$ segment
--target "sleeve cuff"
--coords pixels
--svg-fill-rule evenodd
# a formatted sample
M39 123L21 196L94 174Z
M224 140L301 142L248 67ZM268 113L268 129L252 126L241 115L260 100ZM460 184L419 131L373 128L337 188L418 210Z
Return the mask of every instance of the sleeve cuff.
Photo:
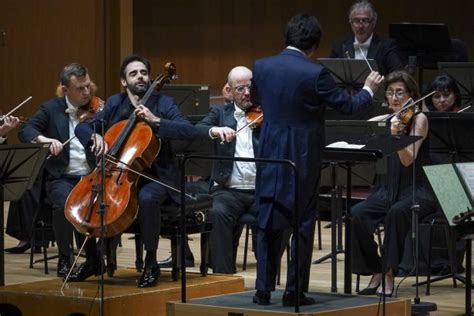
M366 86L365 87L364 85L363 90L366 90L371 96L373 99L374 93L370 87Z
M0 136L0 144L2 144L6 142L7 137L5 136L6 137Z

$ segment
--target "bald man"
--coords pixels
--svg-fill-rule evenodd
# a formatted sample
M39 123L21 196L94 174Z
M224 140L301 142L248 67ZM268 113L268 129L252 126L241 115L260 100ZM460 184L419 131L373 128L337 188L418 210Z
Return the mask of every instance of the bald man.
M238 219L245 212L255 212L255 180L256 168L254 163L225 161L214 161L211 179L211 187L210 192L214 200L213 207L208 213L208 220L213 223L213 228L210 234L210 243L211 265L214 273L236 273L234 241L237 241L241 231L238 227ZM248 123L245 113L252 105L250 98L250 88L252 76L251 70L242 66L234 67L229 73L227 83L224 88L226 94L234 101L225 105L213 106L207 116L195 125L202 137L209 137L214 140L215 153L220 156L237 157L254 157L258 145L259 129L251 129L247 127L236 133L240 129Z

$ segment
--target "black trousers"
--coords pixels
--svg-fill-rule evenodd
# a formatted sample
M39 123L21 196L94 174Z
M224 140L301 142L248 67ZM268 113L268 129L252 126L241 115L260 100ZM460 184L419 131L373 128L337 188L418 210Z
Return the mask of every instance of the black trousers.
M392 203L386 198L386 192L382 190L378 190L372 194L365 200L355 205L352 209L352 224L351 237L352 249L352 272L357 274L368 275L375 273L379 273L391 269L396 273L403 256L405 237L411 228L412 220L412 195L407 195ZM431 213L436 211L436 205L434 201L420 199L416 201L420 206L419 217L420 219ZM377 227L380 223L384 223L384 238L382 250L384 265L384 269L382 266L382 259L378 252L378 246L374 239L374 233Z
M241 215L246 212L253 212L256 217L255 202L255 196L254 191L243 191L224 188L217 188L211 192L213 199L213 207L207 213L208 219L213 225L209 240L210 246L211 266L214 273L224 273L231 274L236 272L235 263L234 248L238 243L234 243L235 239L239 239L241 231L238 227L238 220Z
M68 260L72 262L74 254L73 251L73 234L75 234L77 243L81 245L85 237L85 236L76 231L71 223L66 218L64 214L64 209L65 203L69 194L80 179L80 176L64 176L60 178L46 181L46 194L52 206L52 223L55 236L58 247L58 253L61 260Z

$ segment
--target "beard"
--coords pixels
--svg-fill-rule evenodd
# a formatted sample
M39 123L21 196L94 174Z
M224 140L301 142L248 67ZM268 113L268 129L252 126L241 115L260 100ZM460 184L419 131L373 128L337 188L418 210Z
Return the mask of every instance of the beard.
M150 82L140 82L133 84L127 83L127 87L130 92L133 92L131 93L138 96L141 98L144 96L150 85Z

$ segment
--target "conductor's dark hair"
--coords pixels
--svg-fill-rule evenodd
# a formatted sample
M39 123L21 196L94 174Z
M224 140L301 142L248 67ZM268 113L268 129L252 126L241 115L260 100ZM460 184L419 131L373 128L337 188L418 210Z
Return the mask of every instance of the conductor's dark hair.
M126 75L125 70L128 65L133 62L137 61L143 63L147 69L148 73L152 72L151 71L151 66L149 60L139 55L135 54L126 57L123 61L120 68L120 76L122 79L126 79Z
M78 63L73 63L64 67L60 75L60 81L61 85L68 86L69 86L70 81L73 76L78 77L83 77L87 75L88 71L86 67Z
M304 51L312 49L316 49L319 45L322 35L321 28L319 22L316 17L311 15L307 13L302 13L294 16L288 21L285 34L286 44L288 46L292 46Z
M454 100L453 108L461 106L461 96L460 91L455 81L450 76L442 74L434 78L434 79L429 85L426 90L425 94L435 91L443 93L453 93L455 97L455 102ZM431 95L425 101L426 105L429 111L438 111L434 106Z

